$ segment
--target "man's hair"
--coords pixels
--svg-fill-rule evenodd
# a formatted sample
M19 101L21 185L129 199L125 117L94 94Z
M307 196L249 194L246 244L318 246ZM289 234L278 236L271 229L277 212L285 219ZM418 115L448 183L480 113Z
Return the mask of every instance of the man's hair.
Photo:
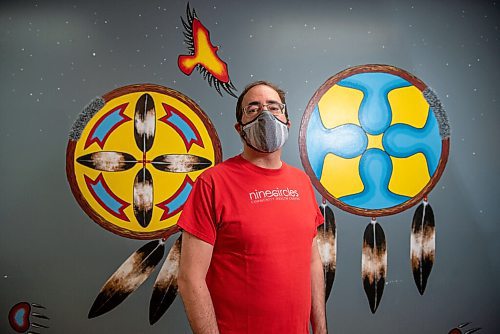
M285 98L285 92L276 85L270 82L260 80L262 81L256 81L249 84L245 87L239 96L237 101L236 108L236 119L238 123L241 123L243 113L243 109L242 102L244 97L249 90L254 87L259 85L263 85L267 86L271 88L277 92L281 100L281 102L285 104L285 116L288 121L288 115Z

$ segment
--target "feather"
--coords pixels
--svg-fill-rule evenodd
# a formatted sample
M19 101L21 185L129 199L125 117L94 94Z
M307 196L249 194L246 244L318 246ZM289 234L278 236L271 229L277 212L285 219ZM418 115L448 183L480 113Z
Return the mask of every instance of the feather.
M374 219L366 228L364 234L362 256L362 277L364 289L369 301L371 312L375 313L382 296L386 278L387 268L387 254L385 236L382 227Z
M481 327L478 327L474 328L468 330L463 334L471 334L478 331L482 329Z
M165 154L157 157L152 161L152 165L157 169L161 171L179 173L184 173L201 170L211 166L212 162L205 158L199 156L188 154Z
M149 321L152 326L155 323L160 319L170 306L176 297L178 288L177 281L180 258L182 234L176 241L169 252L165 261L160 271L154 286L152 296L150 301L149 316Z
M133 156L127 153L108 151L99 151L82 156L76 159L78 163L96 170L103 171L111 172L122 171L128 170L136 165L137 161Z
M84 129L87 124L90 120L97 112L103 108L106 102L102 97L97 97L91 101L83 110L75 121L71 129L69 136L70 140L77 141L79 140Z
M449 121L443 106L437 95L430 87L426 87L424 91L422 92L425 99L428 103L430 107L435 116L439 126L439 130L440 136L444 139L450 137L451 133Z
M88 318L93 318L108 312L120 304L123 300L140 286L150 275L163 257L164 253L164 241L156 240L150 242L143 246L131 255L116 271L107 281L101 289L88 314Z
M470 324L470 322L466 322L466 323L461 324L458 326L449 331L449 333L447 334L462 334L462 329ZM464 332L463 333L464 334L471 334L476 332L482 329L481 327L474 327L476 328L469 329Z
M35 312L33 312L30 314L34 317L40 318L41 319L50 320L50 318L45 315Z
M318 233L317 236L317 242L320 255L323 266L325 285L325 303L328 299L334 282L336 267L336 227L334 214L330 207L326 206L319 206L325 222L317 228Z
M35 308L46 309L43 305L34 303L32 303L31 306L33 306Z
M136 218L140 225L144 228L148 226L151 220L153 211L153 182L151 174L147 169L148 168L143 167L137 174L134 182L133 191L133 204L134 214Z
M143 153L145 153L150 150L153 144L155 132L156 124L156 116L155 107L153 99L150 94L144 94L138 99L135 110L134 123L134 135L137 146Z
M410 253L413 276L419 292L423 296L427 283L435 258L435 224L433 211L430 205L424 199L424 202L418 206L413 217L411 237L410 236L411 249Z

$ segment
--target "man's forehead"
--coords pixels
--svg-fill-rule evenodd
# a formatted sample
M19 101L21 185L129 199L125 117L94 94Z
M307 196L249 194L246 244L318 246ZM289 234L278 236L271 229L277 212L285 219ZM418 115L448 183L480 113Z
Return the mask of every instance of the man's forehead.
M280 102L281 100L277 91L270 87L266 85L258 85L251 88L245 95L242 101L246 104L260 102L264 99L265 103Z

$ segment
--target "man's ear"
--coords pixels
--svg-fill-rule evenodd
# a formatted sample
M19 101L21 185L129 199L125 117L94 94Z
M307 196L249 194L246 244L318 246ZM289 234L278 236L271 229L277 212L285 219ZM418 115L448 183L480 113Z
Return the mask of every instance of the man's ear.
M290 128L291 126L291 122L288 118L287 123L287 127Z
M238 134L240 134L241 130L241 125L240 123L236 123L234 126L234 127Z

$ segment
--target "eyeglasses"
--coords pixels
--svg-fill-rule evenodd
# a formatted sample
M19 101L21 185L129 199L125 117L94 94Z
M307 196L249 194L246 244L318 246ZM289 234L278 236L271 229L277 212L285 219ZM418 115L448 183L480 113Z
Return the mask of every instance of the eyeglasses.
M261 113L264 109L264 107L267 107L267 110L273 114L273 115L278 116L284 114L285 106L285 104L280 103L276 102L272 102L267 104L263 104L257 103L248 105L243 108L244 113L248 116L250 117L254 117Z

